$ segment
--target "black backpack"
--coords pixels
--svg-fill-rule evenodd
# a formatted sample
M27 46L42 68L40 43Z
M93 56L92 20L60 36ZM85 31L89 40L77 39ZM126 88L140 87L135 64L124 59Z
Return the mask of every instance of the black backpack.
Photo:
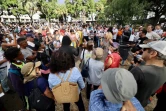
M81 72L82 77L86 78L89 77L89 63L90 57L86 62L86 64L84 64Z
M29 98L28 96L30 106L32 109L36 109L38 111L49 111L50 108L54 105L55 107L55 103L54 100L45 96L40 90L37 86L37 79L35 79L34 82L34 88L31 92Z

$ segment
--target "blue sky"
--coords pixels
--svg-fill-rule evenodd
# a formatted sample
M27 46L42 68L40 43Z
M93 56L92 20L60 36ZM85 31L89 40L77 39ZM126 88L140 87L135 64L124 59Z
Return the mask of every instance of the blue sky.
M59 5L60 4L64 4L64 1L66 0L58 0Z

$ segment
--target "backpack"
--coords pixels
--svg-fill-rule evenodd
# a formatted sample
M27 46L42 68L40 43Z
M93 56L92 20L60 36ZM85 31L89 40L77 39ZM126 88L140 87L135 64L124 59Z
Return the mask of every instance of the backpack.
M37 79L35 79L34 82L34 89L30 92L30 96L28 97L29 101L30 107L36 109L38 111L47 111L53 106L51 105L55 105L55 104L54 100L45 96L40 90L37 86Z
M90 58L86 61L86 65L85 63L84 65L81 72L82 76L82 77L87 78L89 75L89 62Z
M61 79L61 83L58 85L52 88L52 91L55 98L58 103L71 103L78 102L79 98L78 84L76 83L72 83L68 81L72 72L72 69L71 69L69 74L66 80L66 81L58 75L56 75L60 78L58 79Z

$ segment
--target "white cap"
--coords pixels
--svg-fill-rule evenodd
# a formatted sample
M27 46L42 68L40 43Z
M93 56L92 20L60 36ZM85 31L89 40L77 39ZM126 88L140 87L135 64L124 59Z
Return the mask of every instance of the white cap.
M144 44L138 45L142 48L151 48L159 52L165 56L166 54L166 41L153 41L146 44Z

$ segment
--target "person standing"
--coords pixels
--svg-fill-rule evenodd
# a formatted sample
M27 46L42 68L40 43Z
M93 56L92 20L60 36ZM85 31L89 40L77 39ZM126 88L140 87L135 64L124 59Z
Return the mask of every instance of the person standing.
M89 111L145 111L138 100L134 97L137 91L137 84L133 76L130 72L125 69L119 68L112 68L114 69L109 69L104 72L102 77L101 80L101 84L98 89L92 92L91 95L89 105ZM129 99L134 107L136 107L131 110L127 110L124 106L125 104Z
M16 41L16 35L14 35L14 42L12 43L7 43L4 38L4 35L2 34L0 34L0 79L2 86L2 87L5 93L6 92L10 91L10 89L7 83L7 79L8 81L7 76L7 60L4 56L4 53L9 47L16 46L17 42Z
M163 32L163 30L162 30L160 25L158 24L157 24L154 31L155 32L161 37Z
M144 65L138 66L132 69L131 72L133 74L136 81L138 85L138 89L137 93L135 97L139 100L143 107L148 106L146 105L150 102L149 99L152 94L156 94L154 93L165 83L166 79L166 69L165 65L166 55L166 41L153 41L146 44L140 45L141 48L143 48L143 52L142 59L147 63Z
M117 42L117 41L118 37L117 39L118 30L116 25L114 25L113 30L113 41L116 42Z
M103 50L102 48L96 48L92 54L92 58L91 58L88 60L89 64L89 70L88 74L89 72L89 77L85 80L87 81L87 85L86 94L88 100L90 98L90 94L92 86L93 86L93 90L96 90L99 86L101 84L100 82L104 69L104 63L100 60L102 60L104 51Z
M108 51L109 54L106 59L105 62L105 70L109 68L119 68L120 65L121 57L118 52L118 49L114 48L111 46L109 48L109 53Z
M24 90L23 77L21 73L21 68L22 68L24 64L23 60L24 62L24 57L21 51L19 51L21 50L15 47L12 47L10 48L6 51L5 51L4 55L9 62L11 63L10 66L8 73L8 77L14 89L20 98L22 100L24 109L28 108L27 107L27 103L26 102Z
M148 25L147 30L146 38L147 37L149 38L147 39L158 40L161 38L156 32L152 31L153 27L152 25Z
M121 43L119 48L119 52L122 58L122 64L123 66L128 56L128 52L130 48L127 44L129 44L129 40L131 33L131 31L129 25L126 25L124 31L123 32L122 39L122 43Z
M88 35L87 28L84 24L83 29L83 40L84 42L84 38L87 42L89 40Z
M33 89L38 88L42 94L44 96L51 99L49 99L49 104L51 100L51 104L48 105L50 106L47 106L46 110L43 111L55 111L55 104L54 97L50 89L49 88L48 82L45 78L41 77L40 78L41 73L39 67L41 64L41 62L39 61L37 62L29 62L23 65L21 69L21 73L23 76L24 80L23 80L25 92L25 94L28 98L31 94ZM29 109L31 110L36 108L38 106L32 106L33 103L30 102L33 102L29 100L28 103L29 101L29 107L30 107ZM36 110L40 111L37 109L36 109ZM41 101L36 101L39 102Z
M50 70L51 72L48 79L50 89L52 89L57 86L64 81L72 82L73 83L77 83L79 87L78 86L79 95L79 99L76 103L76 104L78 107L79 111L85 111L85 110L81 94L81 90L84 89L85 85L83 79L79 70L74 66L73 68L72 57L67 53L59 50L55 52L54 52L51 58L50 66ZM63 103L63 107L64 111L70 111L70 103ZM56 101L56 98L55 99Z
M35 61L37 54L37 52L33 51L28 48L28 44L25 38L20 38L16 40L18 41L17 42L20 46L21 51L24 56L24 58L26 62Z

